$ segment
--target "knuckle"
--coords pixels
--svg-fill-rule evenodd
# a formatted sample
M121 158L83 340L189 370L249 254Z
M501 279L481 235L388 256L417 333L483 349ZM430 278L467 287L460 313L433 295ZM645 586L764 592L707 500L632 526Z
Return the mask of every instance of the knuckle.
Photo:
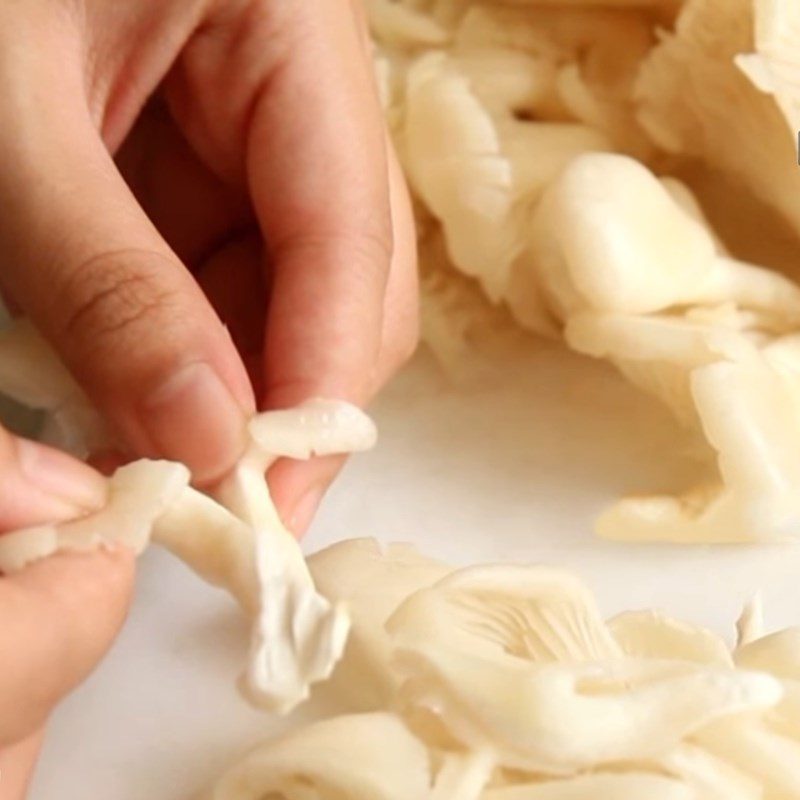
M61 333L65 339L94 351L131 344L146 330L169 324L178 307L176 294L163 279L162 270L173 268L168 258L160 253L134 249L100 253L71 271L63 290L67 301L61 326Z

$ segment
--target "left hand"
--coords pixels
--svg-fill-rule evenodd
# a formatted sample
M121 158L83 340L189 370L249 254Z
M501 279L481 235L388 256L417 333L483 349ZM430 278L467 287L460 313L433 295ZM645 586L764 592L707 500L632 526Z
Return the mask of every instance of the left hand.
M109 647L124 620L131 595L134 570L134 555L123 548L86 555L62 554L41 561L12 576L0 576L0 797L4 800L20 800L24 797L47 718L57 703L87 677ZM105 500L105 483L101 476L85 465L47 447L17 438L0 429L0 532L77 517L101 506Z

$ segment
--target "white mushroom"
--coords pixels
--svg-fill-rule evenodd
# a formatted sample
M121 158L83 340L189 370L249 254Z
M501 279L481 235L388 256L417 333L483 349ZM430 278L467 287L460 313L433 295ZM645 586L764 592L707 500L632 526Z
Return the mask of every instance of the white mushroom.
M312 456L370 449L376 440L375 426L361 411L345 403L316 399L292 409L269 412L255 416L249 425L251 444L231 475L216 490L215 495L220 502L254 531L255 561L261 597L251 647L251 657L244 683L245 690L254 703L284 713L308 696L309 685L329 676L344 651L350 621L343 605L333 605L317 592L295 537L284 527L269 495L265 477L267 469L279 457L306 459Z
M736 624L737 638L737 648L740 649L745 646L760 639L764 636L764 619L763 598L760 592L756 592L746 603Z
M783 276L721 256L705 227L673 200L671 194L646 167L627 157L609 154L589 154L576 158L545 194L534 216L531 246L541 278L563 320L578 311L614 312L642 314L665 311L675 306L706 305L733 302L744 308L761 309L793 323L800 321L800 288Z
M546 100L555 74L551 64L511 49L494 48L461 54L429 53L421 57L408 69L405 117L401 146L411 185L434 216L441 221L452 262L466 274L479 280L488 298L496 302L504 296L512 264L523 248L527 223L527 208L545 186L575 155L609 146L603 135L585 126L563 122L519 121L514 113L535 110Z
M800 741L793 740L774 731L763 721L746 717L715 722L697 734L697 741L709 751L730 764L736 766L761 786L765 800L781 800L800 797Z
M265 479L267 467L279 457L302 459L317 455L363 450L373 446L377 432L371 421L359 410L343 402L316 399L293 409L268 412L255 416L249 425L250 447L233 472L216 490L220 505L188 488L189 473L181 464L141 461L119 469L109 484L109 502L100 512L72 522L11 533L0 538L0 570L10 572L60 549L87 549L111 542L122 542L140 553L152 536L185 560L203 577L231 591L254 618L251 659L242 685L252 702L284 714L308 696L309 685L328 677L344 649L349 623L345 610L317 594L296 540L284 527L272 503ZM70 377L31 327L21 324L0 340L0 365L4 348L12 367L21 353L23 369L0 372L0 387L13 393L16 399L44 405L47 409L60 409L65 398L74 398L90 409ZM76 438L87 441L79 424Z
M435 216L442 220L451 257L462 270L481 281L490 298L498 298L505 283L507 272L520 244L514 241L509 219L513 200L513 177L511 164L502 152L499 136L493 119L473 93L466 77L444 53L431 53L420 58L410 69L408 75L403 150L412 185Z
M800 340L781 335L793 329L800 317L800 288L782 276L725 257L696 212L688 213L688 201L675 202L675 186L670 190L643 167L620 155L587 155L577 159L547 191L535 214L530 247L537 270L538 289L563 323L566 342L581 352L611 360L628 379L665 401L681 420L698 428L717 454L719 474L709 476L708 485L690 489L680 497L627 497L599 518L597 531L608 538L683 541L781 540L800 531L800 495L794 490L800 480L800 405Z
M624 499L601 516L596 526L600 535L615 539L723 542L758 540L786 541L800 531L800 497L795 489L800 479L800 452L793 442L800 441L800 418L797 401L798 394L794 379L777 369L761 354L752 352L737 361L721 361L695 370L691 376L691 390L705 435L717 454L722 483L679 497L645 497Z
M163 512L179 499L189 483L189 471L182 465L170 462L141 460L119 468L109 482L107 502L103 509L92 515L56 525L44 525L0 535L0 572L8 574L19 571L32 562L61 551L88 551L104 545L123 544L138 554L144 550L149 542L152 528Z
M693 790L692 797L698 800L764 800L763 788L758 781L747 775L734 764L717 757L704 748L690 742L683 742L670 752L653 763L653 768L666 773L678 779Z

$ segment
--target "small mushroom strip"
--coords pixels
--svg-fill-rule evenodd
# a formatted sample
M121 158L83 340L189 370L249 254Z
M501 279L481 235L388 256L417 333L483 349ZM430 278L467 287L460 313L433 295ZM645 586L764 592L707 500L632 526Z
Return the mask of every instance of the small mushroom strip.
M312 456L365 450L372 447L376 438L376 427L363 412L347 403L315 399L293 409L269 412L255 416L249 426L251 445L237 466L216 492L217 499L255 532L255 562L260 593L260 602L251 644L251 657L243 685L245 692L254 704L285 713L307 697L310 684L327 678L342 655L349 631L349 618L343 604L333 605L317 592L296 539L283 525L270 497L265 478L266 470L279 457L306 459Z

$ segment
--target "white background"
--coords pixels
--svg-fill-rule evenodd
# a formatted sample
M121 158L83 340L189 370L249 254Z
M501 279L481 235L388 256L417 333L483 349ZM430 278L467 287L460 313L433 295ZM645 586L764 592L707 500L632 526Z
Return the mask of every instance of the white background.
M745 599L763 588L769 626L800 622L800 553L793 547L701 547L625 546L596 540L590 532L593 516L624 491L674 488L689 484L698 467L689 455L695 445L654 402L625 386L611 369L540 344L534 347L485 379L457 389L443 379L424 354L400 377L372 408L382 434L376 451L353 459L329 496L305 545L310 552L338 539L365 536L414 542L422 551L459 564L503 560L543 562L575 568L596 591L604 612L652 606L709 626L732 639L733 623ZM246 650L246 628L231 600L203 583L165 553L152 550L142 559L136 599L129 621L117 645L98 671L55 715L31 796L33 800L185 800L197 791L247 747L275 731L277 723L245 707L232 687Z

